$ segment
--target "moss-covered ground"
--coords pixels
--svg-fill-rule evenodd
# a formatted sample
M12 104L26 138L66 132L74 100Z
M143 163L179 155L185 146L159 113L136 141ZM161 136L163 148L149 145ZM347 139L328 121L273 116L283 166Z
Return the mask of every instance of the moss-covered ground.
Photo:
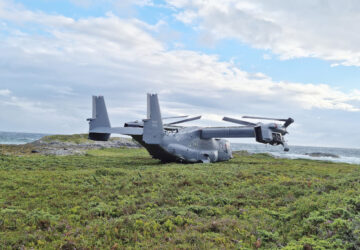
M71 135L54 135L44 136L42 139L41 137L41 141L46 142L53 142L55 141L72 143L76 144L87 143L93 143L94 141L88 139L88 134L75 134ZM110 141L115 141L121 139L118 137L112 137L111 136ZM133 140L129 139L127 139L131 141ZM126 140L125 138L122 139Z
M21 156L0 155L0 249L122 249L126 248L187 249L211 249L215 248L258 249L360 249L360 166L305 160L276 159L264 154L253 155L237 154L231 161L212 164L162 164L151 158L144 149L129 149L121 148L89 151L85 156L45 156L26 154Z

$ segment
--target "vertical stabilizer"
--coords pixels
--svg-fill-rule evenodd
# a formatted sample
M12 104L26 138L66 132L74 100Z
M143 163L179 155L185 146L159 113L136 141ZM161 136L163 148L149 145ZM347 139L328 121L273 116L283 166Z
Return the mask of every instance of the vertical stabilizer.
M151 111L150 110L150 106L151 94L148 93L147 96L147 119L150 119L150 115Z
M110 138L110 133L100 133L96 131L107 129L110 131L111 126L108 115L105 103L104 97L102 96L93 96L92 105L92 118L88 118L89 124L89 139L101 141L106 141Z
M159 103L157 94L148 94L147 97L147 116L148 118L144 120L144 127L143 138L144 142L148 143L149 144L158 144L162 142L162 138L164 134L164 132L161 115Z

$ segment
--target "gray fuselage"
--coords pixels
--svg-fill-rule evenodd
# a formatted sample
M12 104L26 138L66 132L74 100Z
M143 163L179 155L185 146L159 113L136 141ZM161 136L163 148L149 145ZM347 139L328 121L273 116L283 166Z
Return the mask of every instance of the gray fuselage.
M184 163L211 162L226 161L232 158L232 153L229 141L222 139L213 138L207 139L201 139L201 128L197 127L186 127L175 130L168 130L164 133L161 144L148 144L143 141L142 135L133 135L132 137L147 149L150 154L155 158L160 160L163 162L171 162L175 161Z

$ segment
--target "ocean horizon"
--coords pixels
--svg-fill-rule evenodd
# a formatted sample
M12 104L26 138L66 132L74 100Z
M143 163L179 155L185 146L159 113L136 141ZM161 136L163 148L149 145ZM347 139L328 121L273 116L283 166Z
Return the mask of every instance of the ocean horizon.
M34 141L38 140L45 136L50 135L50 134L41 133L21 132L14 132L0 131L0 144L19 145L33 142Z

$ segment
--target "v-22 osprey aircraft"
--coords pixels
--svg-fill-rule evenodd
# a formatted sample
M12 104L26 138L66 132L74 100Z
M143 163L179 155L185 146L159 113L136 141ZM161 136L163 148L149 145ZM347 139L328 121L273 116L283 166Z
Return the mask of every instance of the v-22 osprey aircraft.
M189 127L177 126L179 124L199 119L202 116L187 118L189 116L168 117L162 118L157 94L147 94L147 118L140 121L126 122L123 127L111 127L105 103L103 96L93 96L93 107L92 118L87 119L89 122L89 139L97 141L107 141L111 134L121 134L130 136L139 143L146 148L152 157L164 162L197 163L209 163L229 160L233 157L230 142L222 138L255 138L256 142L273 145L283 145L285 151L289 150L284 138L287 133L287 127L295 121L291 118L285 119L279 119L259 117L243 116L243 118L265 120L283 121L283 124L271 123L255 123L227 117L222 120L241 125L242 126L220 127L203 127L193 126ZM166 123L164 120L186 118L174 122Z

